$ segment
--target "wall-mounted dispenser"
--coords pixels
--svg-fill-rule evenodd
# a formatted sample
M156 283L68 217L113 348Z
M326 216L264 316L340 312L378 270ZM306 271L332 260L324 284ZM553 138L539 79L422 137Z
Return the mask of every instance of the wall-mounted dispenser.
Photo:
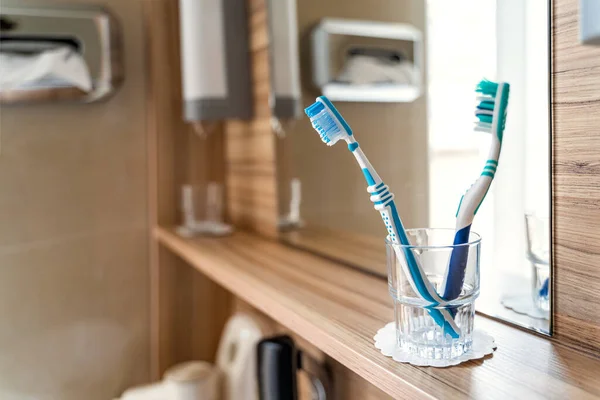
M409 24L325 18L312 31L313 82L330 100L362 102L412 102L421 95L422 35L417 28Z
M104 8L93 6L75 6L59 5L51 7L23 7L10 5L19 3L13 1L3 5L1 10L0 43L0 100L1 104L28 103L46 101L68 100L88 103L105 98L114 92L122 82L124 73L121 55L121 35L116 19Z
M249 119L253 113L252 103L248 40L246 0L180 0L180 27L182 78L182 85L184 101L184 119L190 122L213 121L227 119Z
M296 0L267 0L269 45L270 89L269 103L271 111L271 128L280 137L284 137L286 129L302 114L298 36L297 11Z
M270 102L273 116L280 119L286 118L298 118L301 114L301 101L298 32L296 4L296 0L268 0L269 27L271 86Z

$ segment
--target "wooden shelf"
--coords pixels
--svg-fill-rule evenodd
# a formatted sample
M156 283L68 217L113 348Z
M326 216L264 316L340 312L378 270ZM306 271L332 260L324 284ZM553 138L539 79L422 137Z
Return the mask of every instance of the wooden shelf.
M490 333L497 339L498 349L492 356L450 368L423 368L397 363L382 355L373 345L373 337L377 330L393 318L386 282L300 250L246 233L237 233L230 237L215 239L208 238L190 239L180 238L172 229L154 228L155 239L215 282L296 333L351 370L395 398L471 398L494 399L521 398L525 399L548 398L590 399L600 397L600 360L538 336L480 316L476 316L476 325Z

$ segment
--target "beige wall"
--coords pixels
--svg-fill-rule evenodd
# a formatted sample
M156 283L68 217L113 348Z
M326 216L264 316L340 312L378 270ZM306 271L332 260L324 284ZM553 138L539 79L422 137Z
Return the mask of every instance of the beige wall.
M280 189L282 213L288 212L289 177L299 177L302 183L302 218L308 223L375 236L383 240L385 229L369 198L361 171L344 144L340 143L330 149L322 143L306 118L302 117L287 134L285 146L285 157L290 159L280 161L284 168L281 174ZM396 196L396 202L406 227L426 226L428 215L428 182L426 107L426 97L424 95L412 103L360 103L336 102L336 106L352 127L362 148L380 175ZM425 33L424 1L418 0L377 0L366 2L362 0L297 0L300 37L303 98L304 106L311 104L320 93L312 88L311 65L312 60L309 36L312 28L321 18L328 17L378 21L412 23Z
M126 77L124 85L116 96L104 103L85 105L52 104L21 107L2 107L0 118L1 139L0 166L0 399L106 400L117 396L126 386L148 380L148 286L146 212L146 149L144 127L144 64L140 1L105 0L123 24L125 44Z

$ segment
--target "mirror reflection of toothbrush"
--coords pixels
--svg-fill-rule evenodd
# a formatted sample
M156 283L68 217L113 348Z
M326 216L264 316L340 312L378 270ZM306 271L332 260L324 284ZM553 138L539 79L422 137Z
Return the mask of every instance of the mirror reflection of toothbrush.
M315 103L304 110L310 119L313 127L319 134L323 142L331 146L341 139L346 141L349 149L355 157L363 173L368 185L367 191L371 194L370 200L375 204L375 209L379 211L387 230L395 252L407 277L410 277L409 282L415 293L428 302L430 306L444 305L444 301L439 295L424 272L411 249L405 247L411 244L407 236L394 201L394 196L383 182L365 155L354 137L351 129L331 102L324 96L320 96ZM456 339L460 336L460 331L449 311L444 308L428 308L429 314L445 333Z
M481 94L477 98L478 104L475 113L478 120L475 124L475 131L492 133L492 142L484 169L479 177L464 194L460 200L456 215L457 219L454 245L466 244L453 248L448 266L441 286L443 299L447 301L453 300L460 296L464 282L468 258L470 230L472 222L488 191L495 175L501 150L504 128L505 128L510 85L503 82L497 83L486 80L482 80L477 86L476 92Z

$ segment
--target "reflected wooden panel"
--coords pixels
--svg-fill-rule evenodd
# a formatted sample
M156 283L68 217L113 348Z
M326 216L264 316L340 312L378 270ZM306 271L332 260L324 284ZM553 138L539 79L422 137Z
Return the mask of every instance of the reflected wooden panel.
M335 260L342 260L353 267L370 272L378 276L385 277L386 265L386 247L384 241L368 235L363 235L349 231L337 230L330 228L313 225L308 226L286 232L281 232L281 237L284 242L303 249L314 252L322 256Z
M249 0L248 4L250 23L250 34L249 38L253 103L254 107L253 118L247 121L229 120L224 123L225 141L226 186L228 194L227 205L227 213L230 220L236 227L255 231L265 236L272 237L277 236L277 212L276 179L275 156L275 139L270 126L271 111L269 105L270 81L268 43L268 27L266 23L266 9L265 0Z

